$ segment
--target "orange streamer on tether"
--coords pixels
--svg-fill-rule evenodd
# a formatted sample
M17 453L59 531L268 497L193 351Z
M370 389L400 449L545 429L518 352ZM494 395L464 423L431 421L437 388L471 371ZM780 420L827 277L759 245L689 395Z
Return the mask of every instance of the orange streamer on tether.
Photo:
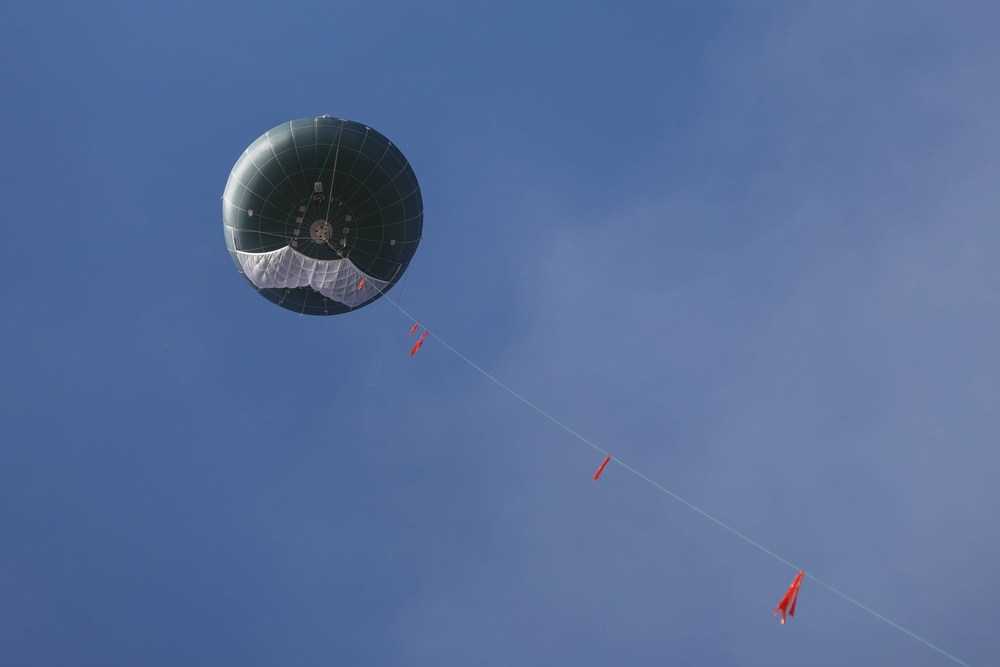
M603 462L597 470L593 477L593 481L597 482L602 473L607 465L611 459L611 455L607 455Z
M794 616L798 593L803 579L804 572L800 571L773 612L774 616L781 610L781 623L784 624L786 619L786 611L788 616Z
M429 332L425 330L415 344L411 350L410 355L411 357L416 354L416 353L420 348L426 339Z

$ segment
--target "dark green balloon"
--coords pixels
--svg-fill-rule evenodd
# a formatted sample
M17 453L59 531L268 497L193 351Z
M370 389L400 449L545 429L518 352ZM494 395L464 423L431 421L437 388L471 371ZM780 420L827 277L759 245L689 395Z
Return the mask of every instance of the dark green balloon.
M289 121L268 131L249 146L232 169L223 198L223 221L227 247L239 271L261 295L280 306L302 314L331 315L352 311L376 300L402 277L421 239L423 217L422 198L415 174L400 150L376 130L356 122L326 116Z

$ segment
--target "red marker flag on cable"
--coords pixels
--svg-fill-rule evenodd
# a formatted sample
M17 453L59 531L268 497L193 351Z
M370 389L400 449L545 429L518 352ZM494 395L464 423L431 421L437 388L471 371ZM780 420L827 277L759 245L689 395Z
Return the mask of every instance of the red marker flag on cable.
M781 623L784 624L786 619L786 611L788 616L794 616L798 593L803 578L804 572L800 571L773 612L774 616L781 610Z
M593 481L597 482L600 477L606 466L611 459L610 455L607 455L603 462L597 470L593 477Z
M414 345L410 352L410 356L413 356L420 348L426 339L429 332L426 329Z
M417 329L419 325L419 322L415 322L413 326L409 332L409 335L412 335Z

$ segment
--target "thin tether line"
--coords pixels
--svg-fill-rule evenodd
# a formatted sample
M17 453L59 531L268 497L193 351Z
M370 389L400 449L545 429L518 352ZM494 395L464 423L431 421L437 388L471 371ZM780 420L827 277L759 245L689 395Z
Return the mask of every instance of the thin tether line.
M397 308L393 310L392 317L385 337L384 342L375 370L370 388L374 389L379 371L390 339L397 313L401 309ZM397 299L401 301L406 279L405 272L400 282L400 289ZM377 285L372 284L378 289Z
M511 395L560 428L636 476L715 524L778 561L796 570L804 570L706 511L702 509L608 452L511 388L460 352L431 330L424 327L430 336L463 361ZM806 572L805 576L859 608L954 662L963 667L972 666L947 651L890 619L826 582ZM382 294L395 309L414 322L419 322L416 318L380 290Z

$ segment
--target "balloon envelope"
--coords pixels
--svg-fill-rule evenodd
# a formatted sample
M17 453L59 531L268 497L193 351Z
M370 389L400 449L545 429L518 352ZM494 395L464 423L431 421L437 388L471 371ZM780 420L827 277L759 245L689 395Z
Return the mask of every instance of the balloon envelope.
M268 131L249 146L233 167L223 197L223 222L227 247L239 272L264 297L282 307L302 314L331 315L352 311L376 300L401 278L421 239L423 217L421 193L415 174L400 150L380 133L360 123L326 116L289 121Z

